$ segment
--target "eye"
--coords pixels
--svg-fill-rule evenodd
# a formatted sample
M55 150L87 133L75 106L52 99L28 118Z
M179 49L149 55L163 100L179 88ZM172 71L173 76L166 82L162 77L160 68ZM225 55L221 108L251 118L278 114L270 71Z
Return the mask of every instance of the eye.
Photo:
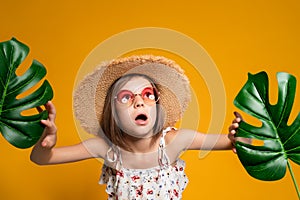
M147 97L151 100L155 100L155 95L153 94L151 94Z
M124 104L128 102L130 98L130 96L128 95L124 96L123 96L121 100L122 103Z
M118 101L123 104L125 104L129 102L133 97L133 96L132 92L125 90L121 91L120 91L117 96Z
M142 97L146 99L153 100L154 102L155 98L154 92L152 88L145 88L142 92Z

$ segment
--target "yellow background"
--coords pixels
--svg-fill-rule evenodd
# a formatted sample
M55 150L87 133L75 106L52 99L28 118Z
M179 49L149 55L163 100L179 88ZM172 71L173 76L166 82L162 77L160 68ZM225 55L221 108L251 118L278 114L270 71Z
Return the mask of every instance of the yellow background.
M299 80L300 76L299 66L300 36L300 5L299 1L201 1L197 0L175 1L154 0L150 1L118 1L114 0L108 1L93 0L81 1L38 1L11 1L0 2L0 41L4 41L14 37L27 44L31 50L28 65L33 58L43 63L48 69L47 77L54 89L55 94L54 101L58 113L56 122L59 129L58 145L65 145L77 143L80 139L75 128L72 110L72 93L77 71L88 54L100 43L111 36L130 29L146 27L160 27L175 30L192 38L204 47L216 64L223 80L226 92L226 117L222 133L226 133L228 125L233 118L232 113L235 109L232 102L235 96L247 79L247 72L256 73L263 70L268 72L270 78L271 96L271 101L276 103L277 88L275 74L279 71L285 71L294 74ZM104 187L97 184L102 164L97 160L89 160L76 163L52 166L37 166L29 161L30 149L21 150L13 147L0 136L0 199L7 200L25 199L56 200L72 199L77 200L106 199ZM187 164L187 172L190 182L184 194L184 199L223 199L227 200L254 199L298 199L289 173L281 180L273 182L263 182L250 177L246 172L235 155L231 151L212 152L203 159L198 159L198 152L186 152L183 156ZM208 127L210 114L207 106L202 106L199 130L205 132ZM293 108L293 118L299 111L299 90ZM296 178L300 183L300 169L298 165L292 164ZM209 95L200 96L204 104L209 104ZM197 80L193 80L192 86L197 88Z

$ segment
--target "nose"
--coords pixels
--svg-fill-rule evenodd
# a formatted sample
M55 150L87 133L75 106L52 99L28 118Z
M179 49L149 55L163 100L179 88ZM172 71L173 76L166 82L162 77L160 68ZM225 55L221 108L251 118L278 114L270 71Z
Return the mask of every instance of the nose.
M134 102L134 106L135 108L144 107L144 102L141 96L139 95L135 95Z

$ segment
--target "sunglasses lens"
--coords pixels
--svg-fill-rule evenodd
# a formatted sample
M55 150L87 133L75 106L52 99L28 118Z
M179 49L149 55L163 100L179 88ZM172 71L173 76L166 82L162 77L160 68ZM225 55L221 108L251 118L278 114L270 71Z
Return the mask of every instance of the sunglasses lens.
M146 88L142 91L141 95L143 99L145 102L145 103L149 104L153 104L157 101L156 100L155 94L153 88Z
M134 95L131 91L125 90L123 90L119 92L117 96L117 99L120 103L125 104L130 104L132 101L134 97Z

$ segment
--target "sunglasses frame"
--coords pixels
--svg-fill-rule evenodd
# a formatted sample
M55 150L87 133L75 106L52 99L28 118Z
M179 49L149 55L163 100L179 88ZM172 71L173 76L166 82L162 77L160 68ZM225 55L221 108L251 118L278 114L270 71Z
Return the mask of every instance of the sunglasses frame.
M114 98L120 105L127 105L127 107L131 106L133 104L135 97L139 95L143 100L146 103L144 104L150 105L150 106L155 104L159 101L160 97L160 93L158 92L157 88L152 86L153 87L145 87L142 91L141 93L133 93L132 91L128 90L120 90ZM119 95L122 91L125 91L129 93L131 97L128 102L124 103L122 103L120 98L118 97ZM150 99L145 99L144 97L144 93L149 89L151 89L152 90L155 97L155 100L151 101ZM152 103L149 103L150 102Z

